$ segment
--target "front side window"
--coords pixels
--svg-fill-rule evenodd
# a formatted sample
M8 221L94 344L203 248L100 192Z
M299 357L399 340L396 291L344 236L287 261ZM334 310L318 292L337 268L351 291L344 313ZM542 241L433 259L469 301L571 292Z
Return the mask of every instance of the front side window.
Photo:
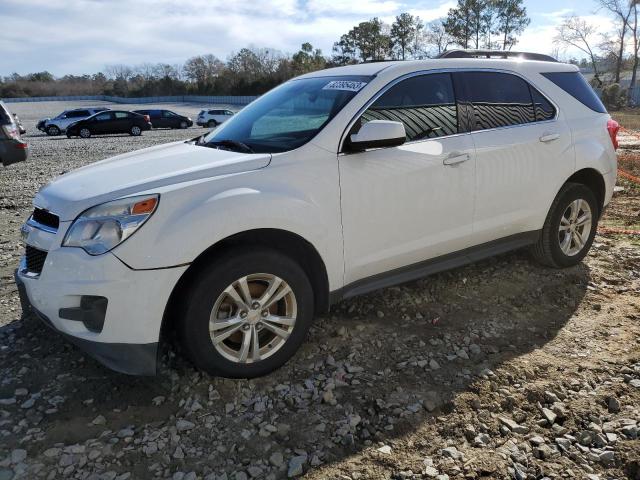
M363 123L373 120L387 120L403 122L405 128L407 141L412 141L449 135L458 133L457 111L454 92L450 73L441 73L416 76L405 79L392 87L379 97L364 113L354 128L358 129Z
M163 111L162 114L163 117L168 118L172 118L177 116L176 114L170 111Z
M467 97L460 100L471 104L473 113L470 128L474 131L525 124L535 121L533 103L528 83L520 77L506 73L490 72L457 72L455 76L463 96Z
M341 76L337 77L326 77L304 78L289 81L257 99L209 134L198 145L219 146L223 144L226 149L231 145L244 145L243 150L259 153L274 153L292 150L305 144L315 136L371 79L366 76Z

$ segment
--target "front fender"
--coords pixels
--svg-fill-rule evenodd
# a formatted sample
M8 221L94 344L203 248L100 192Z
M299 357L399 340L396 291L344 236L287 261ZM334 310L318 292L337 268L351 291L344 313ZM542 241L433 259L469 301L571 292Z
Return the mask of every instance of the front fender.
M321 188L317 189L328 198L316 198L303 186L294 186L297 182L286 182L276 176L277 168L231 175L226 177L203 181L160 192L160 203L157 211L141 229L112 252L133 269L152 269L169 267L191 263L203 252L223 239L239 233L263 228L278 229L293 233L303 238L315 247L326 266L330 287L342 285L342 243L339 228L339 197ZM271 176L264 170L271 170ZM333 189L337 189L337 180Z

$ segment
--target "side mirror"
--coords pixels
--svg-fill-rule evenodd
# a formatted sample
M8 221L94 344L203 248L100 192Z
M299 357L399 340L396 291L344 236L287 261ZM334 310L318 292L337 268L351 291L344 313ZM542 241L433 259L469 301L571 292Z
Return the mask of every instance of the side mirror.
M358 133L350 135L348 146L351 151L360 151L372 148L378 148L398 146L403 144L406 139L406 131L403 123L395 121L381 120L372 120L362 125Z

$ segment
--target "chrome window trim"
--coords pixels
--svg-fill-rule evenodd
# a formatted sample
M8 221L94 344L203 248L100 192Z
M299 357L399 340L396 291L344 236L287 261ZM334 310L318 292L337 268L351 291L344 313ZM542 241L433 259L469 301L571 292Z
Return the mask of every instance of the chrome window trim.
M518 77L525 81L528 85L536 89L555 109L555 115L553 119L538 122L536 121L528 123L498 127L454 134L406 142L402 145L406 145L441 139L490 131L501 130L509 128L536 125L558 121L560 110L557 104L534 83L530 79L519 73L511 70L492 68L444 68L425 70L419 70L405 74L392 80L369 99L358 111L348 124L340 139L338 151L338 155L344 155L351 154L351 152L345 152L344 148L347 135L355 123L366 110L379 98L391 88L406 79L418 76L422 76L431 74L465 72L480 72L503 73L513 75ZM454 87L454 92L457 107L458 99ZM397 148L395 147L382 147L385 148Z

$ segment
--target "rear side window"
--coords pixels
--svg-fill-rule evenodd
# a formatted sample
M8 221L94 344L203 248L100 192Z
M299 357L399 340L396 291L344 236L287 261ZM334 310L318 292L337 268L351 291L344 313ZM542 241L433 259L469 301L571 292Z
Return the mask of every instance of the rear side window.
M66 117L69 118L79 118L86 117L90 116L90 112L87 110L78 110L74 111L71 111L67 113Z
M551 120L555 118L556 112L555 108L539 91L532 87L530 87L534 106L535 116L536 121L544 121Z
M457 81L461 84L460 93L461 99L472 105L473 115L470 126L473 131L525 124L535 121L535 117L532 99L528 83L518 76L505 73L491 72L459 72L455 74Z
M130 117L130 114L126 112L115 112L115 118L118 119L125 119Z
M541 74L566 92L592 110L599 113L606 113L606 109L601 101L591 86L586 81L582 74L578 72L550 72Z
M412 141L449 135L458 133L457 111L451 76L448 72L440 74L430 74L411 77L400 82L392 87L383 94L364 112L357 127L363 123L374 120L388 120L402 122L405 126L407 141Z

